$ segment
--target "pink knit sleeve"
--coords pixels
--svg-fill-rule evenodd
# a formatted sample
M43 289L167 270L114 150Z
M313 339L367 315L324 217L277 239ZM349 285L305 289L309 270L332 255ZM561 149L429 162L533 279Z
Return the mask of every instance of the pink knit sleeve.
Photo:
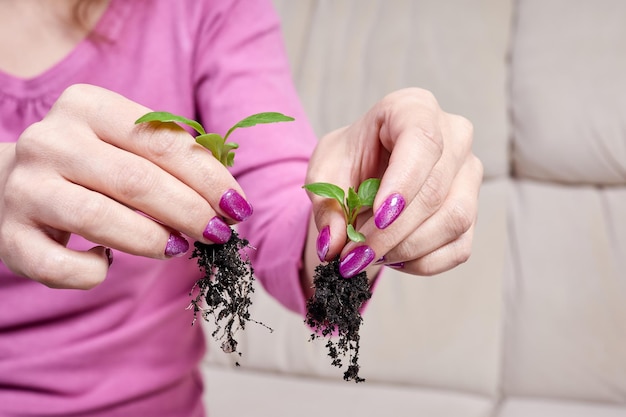
M279 20L269 0L229 0L218 2L209 2L212 9L198 34L196 91L201 119L212 131L225 132L232 124L255 112L276 111L295 117L295 122L263 125L237 130L231 139L240 144L232 171L254 208L253 216L238 226L240 235L248 239L257 250L251 251L251 258L257 277L268 291L287 308L305 314L305 302L299 278L311 204L303 188L308 161L316 140L296 93L283 43Z

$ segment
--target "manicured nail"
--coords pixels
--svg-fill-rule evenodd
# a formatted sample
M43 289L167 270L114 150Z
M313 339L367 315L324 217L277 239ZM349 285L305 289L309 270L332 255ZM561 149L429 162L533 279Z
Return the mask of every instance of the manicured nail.
M329 226L325 226L321 231L318 236L317 241L317 254L320 260L320 261L324 262L330 246L330 230Z
M166 246L164 254L169 257L179 257L184 255L188 251L189 247L189 243L182 236L171 233Z
M398 263L393 263L385 265L391 268L398 269L403 269L405 265L405 263L403 262L396 262Z
M106 248L105 251L105 255L108 262L108 265L111 266L113 262L113 253L111 248Z
M383 229L387 227L396 220L405 207L405 199L398 193L394 193L389 196L378 209L375 214L375 224L379 229Z
M386 261L386 260L385 256L384 256L380 258L373 264L376 265L380 265L385 263Z
M238 221L243 221L252 215L253 209L251 205L236 191L232 189L230 189L222 195L219 204L220 208L231 218Z
M221 244L225 243L230 239L232 231L230 227L219 217L215 216L210 220L205 229L203 233L203 237L215 243Z
M345 278L350 278L355 276L364 270L375 258L375 253L368 245L361 245L349 252L340 262L339 269L340 274Z

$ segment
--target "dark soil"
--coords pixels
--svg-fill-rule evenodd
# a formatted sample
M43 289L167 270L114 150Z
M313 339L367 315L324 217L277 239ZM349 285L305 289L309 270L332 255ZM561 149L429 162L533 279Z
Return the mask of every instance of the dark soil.
M341 368L343 364L342 359L348 357L348 366L343 377L346 381L353 380L358 383L364 381L359 375L360 366L358 362L359 358L359 330L362 320L360 309L365 301L371 297L367 276L364 271L353 278L346 279L341 276L338 267L340 262L336 259L328 264L320 265L316 268L314 278L315 294L307 303L307 316L305 322L317 332L311 335L311 341L320 337L329 337L326 346L333 365Z
M191 303L194 313L194 323L199 313L206 321L215 323L216 328L211 335L220 343L222 350L226 353L237 353L240 357L242 353L237 350L238 343L234 336L239 329L244 330L248 321L260 324L273 331L261 322L251 319L249 308L252 303L250 296L254 291L254 271L248 258L242 254L243 249L250 246L246 239L241 239L233 229L231 237L225 244L206 244L197 242L190 258L197 258L198 265L205 276L198 280L190 293L192 297L197 293Z

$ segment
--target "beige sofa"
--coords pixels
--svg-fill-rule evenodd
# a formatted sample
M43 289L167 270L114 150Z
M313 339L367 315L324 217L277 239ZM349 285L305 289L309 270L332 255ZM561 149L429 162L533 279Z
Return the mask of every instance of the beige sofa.
M310 343L302 318L286 311L259 288L255 296L254 316L276 328L271 335L263 327L251 325L242 336L242 367L234 368L234 357L212 348L206 360L207 400L211 416L340 416L545 417L626 417L626 0L275 0L275 4L284 22L286 40L297 85L315 128L320 134L352 121L386 93L410 85L432 90L445 110L467 116L475 125L475 150L486 168L472 258L460 267L436 277L413 277L386 270L365 314L362 335L362 375L368 380L361 384L343 382L342 371L330 366L323 342Z

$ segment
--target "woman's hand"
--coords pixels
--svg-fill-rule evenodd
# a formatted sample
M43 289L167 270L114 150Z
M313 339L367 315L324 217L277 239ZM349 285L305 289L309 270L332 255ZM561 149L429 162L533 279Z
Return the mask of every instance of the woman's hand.
M148 124L134 125L135 120L150 110L105 89L78 84L65 91L42 121L29 127L14 145L7 145L0 157L0 259L13 271L53 287L68 288L92 288L104 279L111 260L111 248L137 255L161 259L183 255L190 246L180 233L199 241L224 243L230 236L231 231L223 217L230 223L245 220L252 212L252 208L243 197L243 192L229 172L184 130L175 125L157 128ZM71 233L79 234L98 245L85 253L65 248Z
M477 214L477 199L483 171L481 161L471 152L472 126L465 118L443 112L431 93L418 89L407 89L390 94L377 104L357 122L350 126L334 131L321 139L310 162L306 183L331 182L343 188L356 187L364 180L372 177L381 178L381 184L373 206L373 212L359 218L359 231L367 237L364 244L346 243L346 224L340 207L335 201L311 195L315 224L320 232L315 243L318 258L328 261L340 254L340 272L345 277L351 277L373 264L385 264L415 275L431 275L448 270L467 260L471 252L471 245Z

